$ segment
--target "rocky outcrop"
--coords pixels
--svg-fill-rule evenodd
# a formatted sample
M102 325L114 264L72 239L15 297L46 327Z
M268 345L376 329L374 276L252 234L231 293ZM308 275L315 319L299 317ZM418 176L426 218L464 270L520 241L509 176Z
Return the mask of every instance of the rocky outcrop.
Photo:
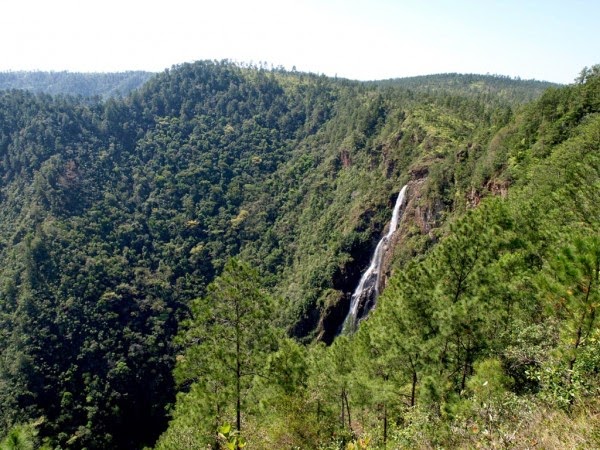
M502 181L498 180L489 180L485 185L483 190L479 190L474 187L473 186L466 196L467 206L470 208L474 208L478 206L482 199L488 193L495 196L499 196L504 198L508 195L508 191L510 183L506 180Z

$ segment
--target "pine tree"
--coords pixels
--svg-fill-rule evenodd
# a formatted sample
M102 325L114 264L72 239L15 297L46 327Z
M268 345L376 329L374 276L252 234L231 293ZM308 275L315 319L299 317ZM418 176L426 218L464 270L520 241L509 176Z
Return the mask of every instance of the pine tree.
M179 359L175 374L180 385L194 385L189 395L195 396L201 405L201 427L206 440L214 442L217 428L224 423L234 422L236 431L241 431L248 393L253 387L257 378L265 376L266 359L268 354L275 349L276 337L271 324L272 306L270 298L261 291L257 273L241 261L232 258L226 264L222 274L209 285L207 295L192 303L193 318L185 324L183 332L179 335L180 343L188 347ZM185 412L175 410L175 418Z
M563 321L562 332L562 349L563 361L566 365L565 388L568 393L568 405L572 405L575 399L574 390L574 377L579 357L590 339L598 329L598 309L600 305L600 239L596 235L576 236L572 243L562 248L552 261L540 285L547 293L556 315Z

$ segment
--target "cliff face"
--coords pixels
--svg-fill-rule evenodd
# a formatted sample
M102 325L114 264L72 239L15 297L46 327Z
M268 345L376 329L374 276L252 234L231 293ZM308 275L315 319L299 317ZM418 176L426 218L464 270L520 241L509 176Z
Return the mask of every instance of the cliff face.
M433 230L440 225L440 217L443 207L439 202L430 200L426 197L425 190L427 171L420 171L412 174L414 178L408 182L407 197L396 232L392 235L386 252L383 258L382 270L379 289L383 291L391 274L393 263L397 258L402 258L402 253L408 251L403 247L408 241L415 238L430 243L435 241ZM361 269L367 265L378 239L387 232L388 223L382 231L374 237L372 248L355 249L362 251L363 255L358 255L339 272L344 274L343 280L333 280L336 290L332 292L320 315L317 330L317 339L327 343L331 343L341 328L348 312L353 291L356 287L361 276ZM396 198L390 198L390 204L394 203Z
M409 192L408 199L402 218L401 228L395 234L393 238L393 248L397 247L402 238L406 233L408 228L412 225L416 226L421 234L429 236L433 239L431 232L433 228L439 226L439 217L443 207L438 201L431 201L427 199L424 193L425 177L413 179L408 185Z
M397 230L391 238L388 251L384 257L381 280L380 291L383 291L394 268L396 262L402 261L416 253L414 241L419 241L421 246L427 247L436 242L435 229L441 226L441 217L444 207L439 200L433 200L427 197L426 190L427 177L426 173L413 173L413 178L408 184L407 201Z

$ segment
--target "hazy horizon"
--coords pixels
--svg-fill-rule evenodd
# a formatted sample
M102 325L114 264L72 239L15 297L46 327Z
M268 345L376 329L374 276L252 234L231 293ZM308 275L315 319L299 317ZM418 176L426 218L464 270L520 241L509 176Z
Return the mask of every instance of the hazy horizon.
M207 60L197 60L195 61L187 61L179 63L158 71L140 70L135 70L101 71L77 71L56 69L50 70L42 70L38 69L26 70L0 70L2 74L34 73L57 74L63 73L88 75L101 74L120 74L140 72L151 74L159 74L167 70L171 70L183 64L191 64ZM416 78L441 75L469 75L499 77L507 77L513 80L546 82L558 84L570 84L573 80L566 83L559 83L546 80L531 78L524 78L517 75L513 76L497 73L449 72L437 72L439 73L419 74L399 77L364 80L347 79L354 81L362 81L366 82L373 81L384 81L398 79ZM245 67L252 67L252 63L248 63L243 61L233 61L226 58L222 60L208 60L217 62L226 61ZM267 70L283 68L283 70L291 72L294 69L265 63ZM308 71L295 70L298 72L329 76L331 75ZM257 63L254 67L260 67ZM337 78L346 78L341 76Z
M480 3L473 0L420 2L416 0L353 0L259 1L223 0L217 3L200 1L174 0L80 2L69 0L46 2L39 0L22 0L2 6L0 20L0 36L6 44L0 50L0 72L39 71L97 73L136 71L161 72L175 65L200 60L227 60L249 64L267 63L272 66L357 80L379 80L445 73L488 74L561 83L571 83L583 68L600 62L595 45L595 22L600 12L600 5L582 1L571 2L530 0Z

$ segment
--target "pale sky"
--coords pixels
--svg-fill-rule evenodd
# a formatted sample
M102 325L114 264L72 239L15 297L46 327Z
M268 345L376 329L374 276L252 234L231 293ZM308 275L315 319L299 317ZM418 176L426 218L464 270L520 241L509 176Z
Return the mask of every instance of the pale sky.
M498 74L565 83L571 83L583 67L600 63L600 1L596 0L314 0L49 0L0 0L0 71L37 70L100 72L135 70L161 71L174 65L204 59L224 59L255 64L261 62L292 69L361 80L380 79L449 72Z

